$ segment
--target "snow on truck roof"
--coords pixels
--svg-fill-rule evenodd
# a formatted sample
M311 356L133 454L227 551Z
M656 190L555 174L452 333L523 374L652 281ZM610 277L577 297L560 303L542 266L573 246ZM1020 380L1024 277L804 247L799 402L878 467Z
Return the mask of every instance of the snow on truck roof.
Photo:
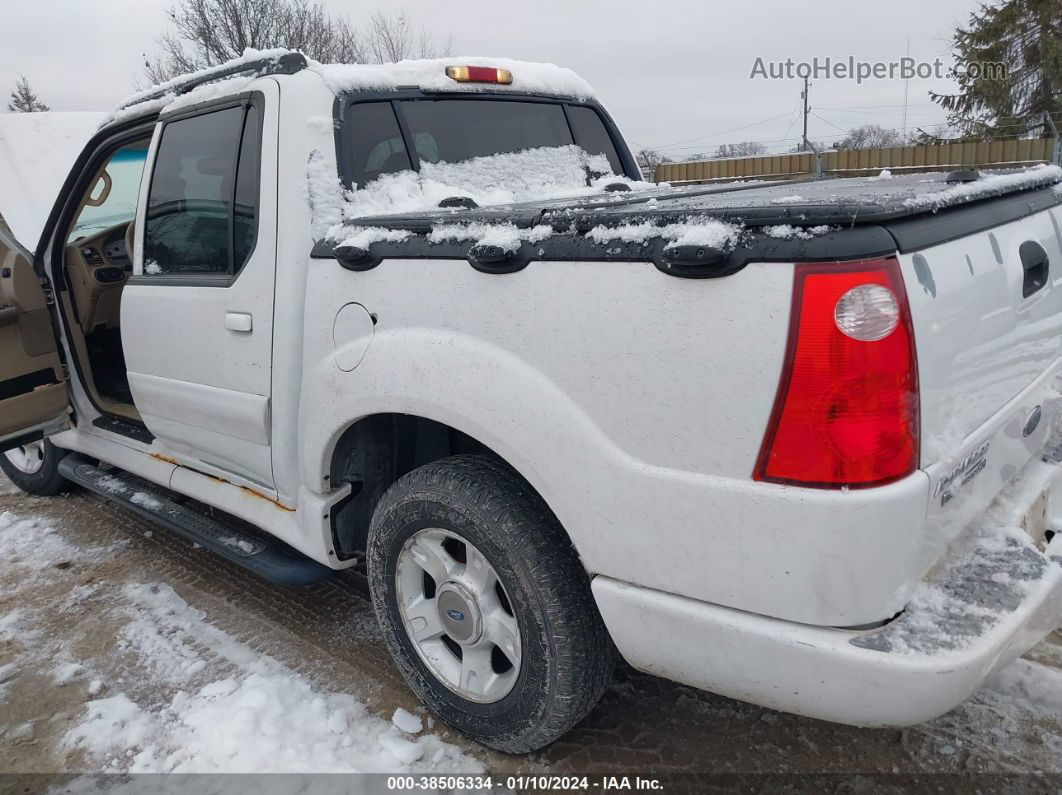
M135 93L119 103L107 119L108 123L144 113L205 100L221 92L231 93L234 81L249 82L260 74L306 70L318 74L330 89L337 94L359 91L381 91L412 87L431 92L460 93L504 93L550 95L586 100L596 97L593 88L572 70L547 63L528 62L489 56L458 56L430 59L413 59L385 64L322 64L297 52L281 48L262 50L247 48L241 56L218 65L183 75ZM454 66L481 67L508 72L509 82L458 81L448 75L447 69Z

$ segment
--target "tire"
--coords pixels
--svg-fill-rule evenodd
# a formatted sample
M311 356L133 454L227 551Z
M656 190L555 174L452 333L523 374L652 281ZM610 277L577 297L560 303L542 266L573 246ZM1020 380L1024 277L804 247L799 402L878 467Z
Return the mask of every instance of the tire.
M486 746L509 753L524 753L542 748L562 736L593 709L612 676L616 653L592 597L589 579L559 521L529 485L505 464L484 456L461 455L426 465L395 481L376 508L369 531L367 570L375 612L388 648L407 683L435 715L464 734ZM424 593L415 595L417 568L408 568L422 547L437 543L456 553L455 567L444 576L422 578ZM448 627L440 638L417 645L404 617L417 608L399 607L413 600ZM484 558L501 586L484 587L479 598L467 590L471 606L453 599L463 583L475 581L476 554ZM490 646L490 670L482 677L472 674L468 681L490 684L465 687L464 661L485 660L484 646ZM466 632L465 620L479 625L484 639L473 645L460 645ZM492 644L485 638L503 635L515 620L518 643ZM444 677L458 659L458 684ZM424 636L432 633L425 620L416 619ZM425 599L434 588L434 611ZM458 610L443 610L456 603ZM452 650L461 646L459 658Z
M53 496L69 490L73 485L58 472L59 462L67 455L67 451L56 447L46 439L12 449L0 454L0 467L10 480L23 491L36 496Z

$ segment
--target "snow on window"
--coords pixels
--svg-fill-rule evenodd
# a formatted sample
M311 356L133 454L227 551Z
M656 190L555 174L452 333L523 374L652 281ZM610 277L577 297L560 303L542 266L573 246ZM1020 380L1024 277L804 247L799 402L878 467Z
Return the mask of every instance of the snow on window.
M603 155L591 156L574 144L556 147L542 147L515 152L474 158L456 163L422 161L420 172L405 171L384 175L348 193L344 212L345 218L352 218L435 209L443 199L456 196L469 197L481 206L510 204L516 202L597 194L603 186L587 185L587 171L605 176L607 182L619 181Z
M506 205L518 202L597 195L609 184L621 182L636 190L658 187L614 174L605 155L590 155L575 144L557 147L543 147L470 159L456 163L422 163L420 172L408 170L380 176L364 186L348 191L343 188L327 158L318 150L311 152L307 165L308 194L311 207L312 232L315 239L344 237L343 221L377 216L438 209L442 199L467 196L481 206ZM439 230L432 242L448 239L473 239L472 232L455 218L455 223ZM342 242L359 246L379 240L397 240L397 237L381 237L379 232L360 230ZM504 247L512 244L512 232L503 226L493 235ZM529 236L522 229L523 239L543 239ZM356 238L362 242L348 242Z

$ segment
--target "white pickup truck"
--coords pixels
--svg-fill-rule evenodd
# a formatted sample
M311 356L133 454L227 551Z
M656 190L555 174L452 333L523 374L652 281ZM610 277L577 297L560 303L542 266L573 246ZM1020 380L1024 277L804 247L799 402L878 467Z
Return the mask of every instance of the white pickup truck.
M1062 365L1062 170L1048 166L995 174L965 173L672 188L642 184L628 149L586 84L565 69L489 59L407 62L391 66L322 66L293 53L263 52L133 97L94 132L65 179L22 179L0 229L0 434L3 470L27 492L46 495L80 483L279 583L311 584L364 560L380 626L404 678L435 714L483 744L519 753L553 742L591 710L609 680L617 652L634 667L717 693L823 719L867 726L916 724L954 708L990 674L1061 623L1062 551L1057 467L1044 461L1058 405L1052 384ZM34 163L55 169L66 138L35 135L26 144L53 148ZM32 213L31 191L46 187L59 195L49 215Z

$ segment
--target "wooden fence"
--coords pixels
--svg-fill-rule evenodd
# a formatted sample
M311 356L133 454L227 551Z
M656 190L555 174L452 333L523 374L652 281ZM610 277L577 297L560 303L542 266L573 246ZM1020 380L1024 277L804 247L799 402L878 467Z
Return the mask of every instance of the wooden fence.
M884 169L900 173L907 171L935 171L974 167L1016 167L1055 161L1060 157L1055 137L981 142L962 142L902 147L825 151L818 155L812 152L744 157L680 163L664 163L656 166L655 181L677 184L704 183L752 178L795 179L819 173L823 176L854 176L874 174Z

